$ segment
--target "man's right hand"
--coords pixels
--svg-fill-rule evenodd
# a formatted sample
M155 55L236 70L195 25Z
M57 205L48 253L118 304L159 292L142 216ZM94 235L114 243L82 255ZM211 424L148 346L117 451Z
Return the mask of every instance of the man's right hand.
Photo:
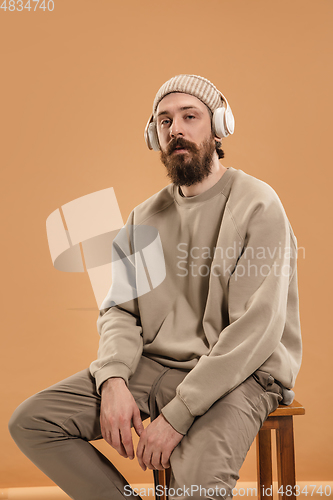
M133 421L133 427L139 437L144 429L140 415L140 411L131 393L127 387L125 381L121 378L111 378L102 383L101 394L101 403L100 420L102 436L112 447L116 449L121 456L132 459L135 457L131 431L131 421Z

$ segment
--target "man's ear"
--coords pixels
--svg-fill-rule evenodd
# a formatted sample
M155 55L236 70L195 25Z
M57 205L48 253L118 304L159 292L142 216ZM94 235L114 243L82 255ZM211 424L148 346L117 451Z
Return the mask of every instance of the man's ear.
M211 130L212 136L216 142L221 142L222 139L216 135L214 135L214 128L212 123L212 127ZM211 114L212 114L210 110L209 109L210 113Z

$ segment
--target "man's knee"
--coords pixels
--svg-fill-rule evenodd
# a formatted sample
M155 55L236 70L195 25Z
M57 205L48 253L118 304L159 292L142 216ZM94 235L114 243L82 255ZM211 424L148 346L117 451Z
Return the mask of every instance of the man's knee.
M51 405L46 393L43 391L30 397L19 405L12 414L8 424L9 432L16 443L21 449L26 447L29 448L38 442L41 443L55 439L64 437L65 433L61 425L61 420ZM58 407L60 406L59 402Z
M17 407L13 413L9 421L8 425L9 431L12 437L16 443L19 443L26 434L28 430L29 431L33 430L34 426L36 426L36 407L35 396L31 396Z

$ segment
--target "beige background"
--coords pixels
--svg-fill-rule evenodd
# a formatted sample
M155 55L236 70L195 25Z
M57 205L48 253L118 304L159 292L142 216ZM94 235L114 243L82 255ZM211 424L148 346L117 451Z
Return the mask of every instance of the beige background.
M96 356L98 341L96 322L98 311L87 274L64 273L53 269L46 237L45 222L48 215L63 204L87 194L109 187L114 188L124 221L132 208L169 183L157 153L149 152L143 140L143 132L156 91L165 80L178 73L193 73L208 77L227 96L236 118L236 135L224 141L225 165L240 169L269 183L279 193L302 250L299 256L299 282L304 351L303 363L296 385L297 398L306 406L306 416L296 418L295 427L298 480L322 482L333 480L332 444L333 440L331 385L332 369L331 285L332 211L332 24L333 4L331 0L152 0L117 2L110 0L55 0L54 12L0 12L1 107L1 294L1 346L0 487L32 486L53 484L18 449L7 432L7 423L15 407L30 395L88 366ZM131 482L147 482L151 480L149 472L144 474L136 463L120 458L106 443L98 443ZM255 480L255 456L253 447L241 471L241 481Z

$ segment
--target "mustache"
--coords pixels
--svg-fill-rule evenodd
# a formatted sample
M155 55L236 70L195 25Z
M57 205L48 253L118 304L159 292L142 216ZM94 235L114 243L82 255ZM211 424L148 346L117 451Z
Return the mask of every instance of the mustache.
M168 155L172 154L173 151L178 147L180 147L188 150L194 153L198 153L198 147L193 143L181 137L179 137L171 140L167 147L167 151L166 151Z

